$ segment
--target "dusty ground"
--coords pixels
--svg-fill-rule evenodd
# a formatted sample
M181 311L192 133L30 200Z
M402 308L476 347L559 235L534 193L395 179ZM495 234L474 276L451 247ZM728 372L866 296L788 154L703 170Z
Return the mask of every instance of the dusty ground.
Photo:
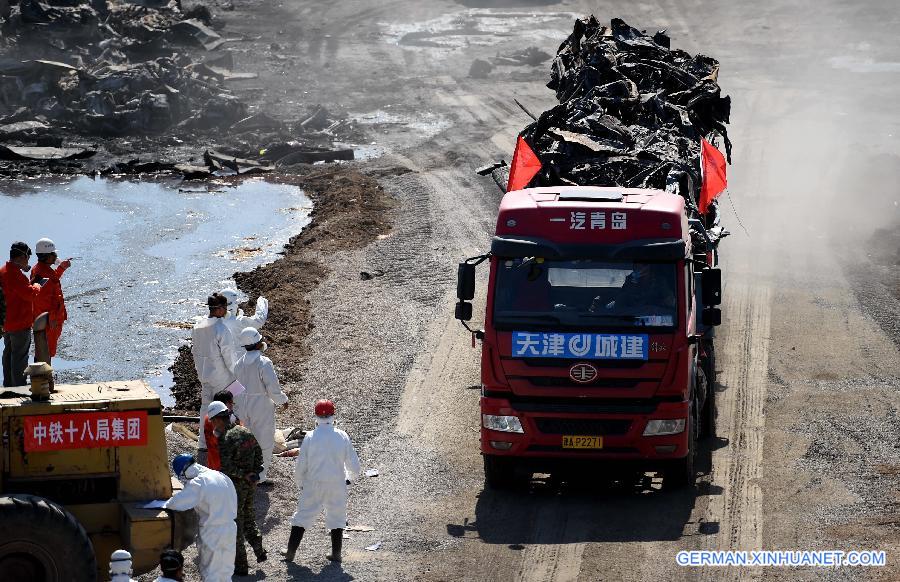
M310 531L293 566L270 559L250 579L291 580L464 580L897 579L896 490L900 361L897 350L897 299L890 287L891 269L857 252L878 228L896 229L896 182L875 180L865 159L897 155L898 48L894 36L899 17L892 2L730 2L653 0L646 3L467 2L505 13L510 24L494 45L473 31L494 18L451 2L244 3L226 17L230 26L261 35L242 57L266 70L259 82L284 93L274 105L288 109L291 94L306 91L311 102L325 102L372 118L377 144L390 153L376 164L409 170L377 177L394 204L389 235L365 245L287 255L293 265L315 260L322 267L319 285L299 284L310 302L295 321L312 322L297 362L278 361L292 395L292 411L279 416L279 424L294 423L320 395L336 398L340 419L360 450L364 465L381 473L352 487L350 522L375 528L371 533L350 532L344 565L328 565L324 531ZM733 237L722 244L727 281L719 346L719 440L701 455L704 474L696 491L665 495L652 486L610 491L587 482L564 488L538 482L527 494L499 495L483 491L477 443L478 355L452 317L454 262L488 247L499 195L492 183L473 176L474 167L510 152L515 134L527 121L511 98L539 110L552 103L544 68L501 68L487 81L466 78L471 59L534 44L550 53L572 24L568 11L604 17L619 16L638 26L668 28L676 46L709 52L722 62L722 88L733 95L734 164L729 176L732 201L723 204ZM681 549L885 549L890 564L884 569L676 569L673 556ZM257 513L269 548L284 545L295 498L288 461L275 460L276 489L257 494ZM296 57L276 66L253 50L274 42L294 47ZM275 266L251 289L266 290ZM279 341L287 329L274 326L263 330ZM377 552L362 549L381 540ZM287 298L290 288L273 291Z

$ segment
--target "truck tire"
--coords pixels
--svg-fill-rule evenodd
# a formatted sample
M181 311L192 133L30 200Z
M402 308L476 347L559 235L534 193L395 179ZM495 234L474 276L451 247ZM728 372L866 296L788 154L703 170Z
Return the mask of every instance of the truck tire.
M705 375L707 387L707 397L702 414L702 427L701 438L706 439L714 438L716 435L716 372L715 349L712 342L707 342L703 345L706 356L703 361L702 369Z
M97 567L92 544L85 530L73 515L60 506L42 497L21 494L0 497L0 569L4 580L26 580L38 582L97 582Z
M702 440L715 437L715 422L716 418L715 399L715 391L713 386L708 381L708 377L705 372L703 367L697 370L698 378L698 384L701 384L705 393L705 400L702 408L698 416L698 438Z
M510 490L518 488L522 485L524 481L518 474L515 461L508 458L489 455L483 455L484 466L485 484L488 489L497 490Z
M692 405L691 413L688 418L688 425L686 429L688 432L688 452L685 458L676 461L664 472L663 479L662 488L667 491L671 491L683 489L687 487L693 487L695 482L695 477L694 461L697 437L696 432L696 405Z

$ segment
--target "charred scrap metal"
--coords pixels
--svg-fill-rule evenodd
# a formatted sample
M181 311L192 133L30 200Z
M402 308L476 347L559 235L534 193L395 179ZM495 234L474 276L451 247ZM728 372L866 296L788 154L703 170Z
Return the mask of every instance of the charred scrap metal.
M717 81L719 65L715 59L701 54L693 56L682 50L670 48L670 40L663 30L650 36L615 18L606 27L592 17L576 21L571 35L561 44L551 66L549 87L555 91L559 104L543 113L520 134L532 148L543 166L528 186L590 185L661 189L680 194L695 208L701 182L700 143L703 138L715 145L722 140L730 163L731 145L725 125L730 121L730 97L722 96ZM711 235L722 236L725 232L718 228ZM484 172L498 169L497 165L485 167Z
M128 154L130 138L152 139L164 136L182 136L174 142L189 144L215 140L214 149L234 149L234 155L218 156L232 159L257 158L249 163L224 164L234 170L263 167L280 162L271 152L283 152L290 163L352 158L352 150L333 150L332 143L351 123L345 119L335 119L323 107L314 107L302 119L281 121L263 112L254 112L226 86L232 81L256 78L256 73L235 72L232 53L221 47L241 39L225 38L215 30L221 28L208 9L200 4L184 11L179 0L23 0L12 6L0 0L0 140L4 145L0 154L9 175L11 164L36 164L81 159L103 151L96 141L107 142L113 160ZM94 169L103 173L129 172L144 165L162 171L179 171L179 165L189 169L185 176L203 177L202 167L213 173L223 170L223 163L208 155L204 164L132 160ZM260 150L270 152L267 158L259 155Z

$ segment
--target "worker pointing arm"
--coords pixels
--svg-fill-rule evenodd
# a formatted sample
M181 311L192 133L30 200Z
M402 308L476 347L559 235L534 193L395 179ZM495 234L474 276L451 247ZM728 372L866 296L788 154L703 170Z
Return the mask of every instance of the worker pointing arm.
M261 296L257 300L254 316L247 316L238 306L238 293L232 289L224 289L219 293L227 299L227 313L223 320L231 332L236 343L239 338L240 332L247 327L251 327L258 329L264 325L267 319L269 310L269 304L267 299Z
M36 243L37 262L31 270L31 283L40 282L42 287L34 302L34 316L45 312L49 313L49 321L46 333L50 358L56 355L58 343L67 315L61 283L61 277L71 264L71 258L61 262L54 268L58 260L57 250L54 242L48 238L42 238Z

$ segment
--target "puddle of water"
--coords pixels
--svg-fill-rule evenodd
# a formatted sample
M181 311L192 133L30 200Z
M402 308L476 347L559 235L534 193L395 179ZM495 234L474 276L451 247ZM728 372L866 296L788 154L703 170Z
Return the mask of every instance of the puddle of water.
M75 257L62 282L69 314L54 363L62 380L87 382L152 377L158 392L164 397L171 382L164 371L189 333L184 327L196 316L205 314L205 298L214 291L235 286L231 275L274 260L287 240L308 224L311 202L299 188L253 180L215 192L187 191L157 183L112 182L81 177L67 183L39 186L11 197L4 194L20 184L0 184L0 213L5 219L2 245L21 239L33 246L36 240L47 235L55 241L62 257Z
M470 8L498 8L521 7L546 6L559 4L562 0L456 0L457 3Z
M173 374L166 369L152 371L145 379L150 386L160 397L162 406L169 408L174 407L176 403L171 391L174 381Z
M52 367L55 372L64 372L83 369L95 364L96 362L92 360L68 360L57 357L52 358Z
M452 126L446 117L428 111L417 112L414 118L400 113L378 110L360 113L352 113L351 115L360 125L379 126L391 126L392 131L409 131L414 133L415 137L427 140ZM383 148L376 148L377 144L371 144L367 146L353 146L356 159L369 159L365 156L376 157L375 153L379 151L383 154Z
M431 20L414 23L380 23L387 37L395 44L429 49L463 49L474 45L483 46L494 46L525 31L539 45L543 39L554 43L570 34L572 23L579 16L569 12L530 12L502 13L480 8L471 8L459 12L446 14ZM526 3L515 6L536 5Z
M863 58L855 56L838 56L829 59L829 64L834 68L848 70L855 73L900 73L900 62L877 62L871 58Z

